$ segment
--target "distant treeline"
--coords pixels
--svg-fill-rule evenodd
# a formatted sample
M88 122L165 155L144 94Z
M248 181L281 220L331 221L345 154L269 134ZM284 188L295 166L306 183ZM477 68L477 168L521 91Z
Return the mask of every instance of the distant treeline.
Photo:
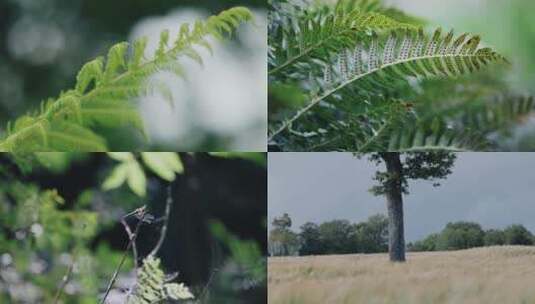
M424 239L407 245L409 251L435 251L456 250L487 246L506 245L535 245L535 236L522 225L512 225L502 230L497 229L483 230L480 224L472 222L457 222L447 224L445 228L439 233L432 234Z
M344 254L355 253L383 253L388 251L388 219L383 215L375 215L360 223L352 223L346 220L334 220L318 224L309 222L301 226L298 233L291 230L292 222L288 213L274 219L272 223L272 228L269 235L269 252L271 256ZM483 230L480 224L472 222L464 222L447 223L445 228L439 233L432 234L424 239L407 245L408 251L441 251L466 249L475 247L505 245L535 245L535 236L522 225L512 225L502 230L497 229Z
M388 252L388 221L386 217L382 215L376 215L372 216L366 221L359 223L352 223L346 220L336 220L325 222L318 224L310 222L306 223L300 227L300 231L296 233L291 230L291 220L287 213L281 217L275 218L272 223L273 228L270 232L269 239L269 253L273 256L300 255L348 254L349 253L367 253Z

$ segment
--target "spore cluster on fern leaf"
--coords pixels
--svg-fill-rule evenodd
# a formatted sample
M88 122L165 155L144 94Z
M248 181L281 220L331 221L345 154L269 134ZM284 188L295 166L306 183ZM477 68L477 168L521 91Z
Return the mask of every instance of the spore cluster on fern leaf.
M202 59L195 47L211 48L207 38L211 36L221 39L230 34L242 23L252 19L251 11L243 7L234 7L204 21L198 21L193 24L181 24L178 37L171 37L168 30L161 32L158 48L153 56L146 57L147 38L141 38L131 45L126 42L119 43L111 47L106 57L99 57L85 64L77 74L75 88L63 92L56 98L43 102L39 111L18 118L13 124L9 123L4 136L0 141L0 151L104 151L109 148L105 135L97 132L97 128L116 128L129 125L145 135L144 125L133 98L155 91L172 100L170 90L161 83L146 80L157 71L168 71L183 77L183 73L179 59L186 56L200 62Z

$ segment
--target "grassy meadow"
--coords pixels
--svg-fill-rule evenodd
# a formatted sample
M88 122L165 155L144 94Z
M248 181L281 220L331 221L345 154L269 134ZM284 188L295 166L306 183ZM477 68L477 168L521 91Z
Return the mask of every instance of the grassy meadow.
M480 248L459 251L437 252L409 253L405 264L393 264L389 262L387 254L313 256L309 257L281 257L269 258L268 267L268 302L274 304L322 303L383 304L478 304L482 303L489 304L530 304L535 303L535 247L521 246L505 246Z

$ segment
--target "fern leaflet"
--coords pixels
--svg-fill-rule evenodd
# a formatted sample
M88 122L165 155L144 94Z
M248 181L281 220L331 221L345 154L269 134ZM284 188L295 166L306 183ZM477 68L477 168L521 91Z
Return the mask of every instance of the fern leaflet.
M142 267L138 271L137 275L138 279L133 292L130 296L127 301L128 304L144 304L159 303L168 300L184 300L193 299L194 295L190 291L183 283L167 283L165 274L161 268L159 259L149 255L143 261Z

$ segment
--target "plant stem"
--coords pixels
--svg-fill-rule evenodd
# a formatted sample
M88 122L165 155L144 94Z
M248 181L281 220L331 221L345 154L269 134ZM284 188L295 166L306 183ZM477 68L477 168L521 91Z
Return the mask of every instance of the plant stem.
M162 245L165 238L171 206L172 202L173 202L171 192L171 186L168 186L167 191L167 196L165 212L164 219L164 223L160 232L160 236L158 241L155 247L148 256L155 256L159 250Z
M113 285L117 278L119 272L126 259L128 253L130 249L133 245L134 243L142 223L143 223L143 219L139 220L133 234L131 239L130 237L127 247L124 252L122 258L113 275L108 285L104 295L101 301L100 300L100 304L104 304L107 297L113 286Z
M131 240L134 238L134 234L131 230L129 226L126 222L124 216L121 220L121 222L123 225L128 236L129 240ZM132 248L134 259L134 266L137 268L138 257L137 253L137 249L134 243L132 247Z

